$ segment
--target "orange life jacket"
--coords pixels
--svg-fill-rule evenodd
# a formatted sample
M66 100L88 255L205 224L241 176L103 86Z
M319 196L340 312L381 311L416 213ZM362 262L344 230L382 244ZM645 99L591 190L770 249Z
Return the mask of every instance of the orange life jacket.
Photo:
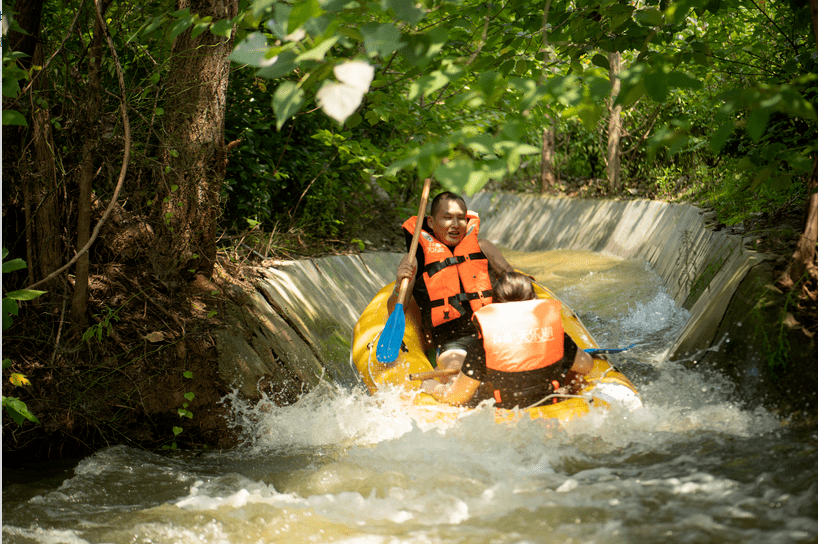
M421 304L421 310L433 328L467 314L463 302L468 301L473 311L491 303L492 288L488 268L488 261L479 246L478 235L480 221L476 213L470 212L466 214L467 220L466 235L452 251L448 246L438 240L428 231L421 230L418 243L424 254L425 265L422 278L429 296L429 305ZM414 233L417 217L413 216L402 225L407 232Z
M553 364L562 359L564 354L564 330L560 316L561 305L559 301L548 299L531 300L493 304L475 311L474 317L479 323L486 355L486 368L503 372L521 372L540 369Z

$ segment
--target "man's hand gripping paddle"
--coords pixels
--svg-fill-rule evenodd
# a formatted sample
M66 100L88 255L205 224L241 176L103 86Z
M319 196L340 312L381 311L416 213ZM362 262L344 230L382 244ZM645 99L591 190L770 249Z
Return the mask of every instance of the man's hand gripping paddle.
M401 282L397 302L382 331L377 345L376 356L377 360L382 363L390 363L396 360L399 354L405 330L405 316L403 307L408 289L409 278L404 278ZM415 229L408 254L414 258L416 252L420 233L425 215L425 211L430 189L431 179L427 178L424 183Z

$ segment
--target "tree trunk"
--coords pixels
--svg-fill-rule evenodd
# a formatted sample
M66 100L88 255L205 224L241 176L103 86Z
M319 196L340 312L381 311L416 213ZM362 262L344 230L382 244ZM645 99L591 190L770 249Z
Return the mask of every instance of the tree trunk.
M556 182L556 176L554 170L555 140L555 125L553 121L543 128L542 137L541 168L540 174L541 180L541 192L544 193L550 188L555 186ZM547 119L552 120L551 115Z
M43 278L58 268L62 262L62 245L60 235L60 213L53 136L51 131L50 112L40 107L35 99L37 92L47 89L48 83L45 74L41 73L30 90L30 96L20 102L32 105L30 129L27 135L22 128L15 127L6 133L12 135L11 142L6 142L6 153L13 149L19 158L19 167L23 177L25 206L34 212L30 223L26 221L27 256L31 280L36 276ZM35 1L18 2L16 6L16 21L27 34L9 31L8 42L11 49L30 55L19 60L26 70L33 66L43 66L44 56L39 36L43 1ZM29 138L29 144L23 145L25 138ZM23 150L30 149L30 155Z
M80 174L76 246L77 250L83 248L90 238L91 222L91 203L96 154L96 147L99 136L98 127L100 117L101 99L100 91L101 83L101 61L103 38L103 29L95 16L94 33L90 53L88 85L88 93L85 118L86 122L81 170ZM86 322L87 295L89 268L89 253L85 252L78 259L75 266L75 284L70 316L74 326L83 329ZM109 3L104 1L99 8L104 15Z
M810 178L807 184L808 192L808 198L804 218L803 232L787 269L779 280L780 284L786 287L792 287L805 279L808 272L818 281L818 267L816 263L816 244L818 244L818 156L816 156Z
M554 168L554 162L557 121L558 117L555 113L554 115L546 115L546 126L543 127L542 138L541 165L540 174L541 188L541 192L544 193L550 188L556 185L557 181ZM543 13L542 30L542 50L544 67L541 80L544 83L547 78L550 70L548 66L551 56L551 48L548 42L548 19L551 1L547 0Z
M811 174L807 184L808 196L804 217L803 232L787 269L778 282L786 287L792 287L805 278L806 273L811 273L814 279L818 281L818 263L816 263L816 244L818 244L818 154L816 154ZM816 51L818 51L818 0L809 0L813 30L816 41Z
M621 106L613 105L620 91L621 83L619 76L621 68L621 54L618 52L609 53L610 73L609 71L612 89L609 105L610 114L608 126L607 159L607 175L610 189L615 192L619 190L621 186Z
M225 103L233 39L218 37L207 31L194 38L189 29L177 37L173 45L167 84L168 93L165 107L167 136L162 157L166 168L160 175L161 186L157 195L161 217L154 218L159 236L154 268L159 279L171 285L181 278L190 279L197 273L209 278L215 265L217 220L220 212L220 198L226 163L224 132ZM179 9L190 8L190 12L216 21L235 17L238 12L237 0L178 0Z

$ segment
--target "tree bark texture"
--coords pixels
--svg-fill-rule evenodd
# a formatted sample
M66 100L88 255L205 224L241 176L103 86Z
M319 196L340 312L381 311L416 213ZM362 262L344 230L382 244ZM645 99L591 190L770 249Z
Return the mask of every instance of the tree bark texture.
M160 203L161 217L156 219L159 247L154 263L155 272L161 280L174 282L176 277L190 277L191 272L210 277L215 263L217 222L220 211L220 196L226 165L224 122L227 88L233 39L220 37L206 31L193 39L190 29L178 36L173 45L167 83L166 116L166 136L162 155L165 171L160 174L160 185L157 196ZM238 12L237 0L178 0L179 9L190 8L190 12L216 21L235 17Z
M98 126L101 114L101 62L103 39L103 29L95 16L94 32L91 45L86 109L82 164L80 172L76 248L78 250L84 247L90 238L91 224L91 212L93 181L96 160L96 149L99 136ZM88 295L89 253L86 252L79 256L75 266L75 281L70 316L74 327L85 328ZM100 8L104 14L108 4L104 2Z
M610 189L617 192L621 186L621 106L614 104L621 88L621 82L619 78L619 74L621 69L621 54L618 52L609 53L610 73L610 79L612 88L609 106L610 113L608 127L607 156L607 175Z
M31 88L28 96L19 103L31 104L29 128L13 127L8 131L4 130L4 135L9 134L11 141L6 140L6 152L13 152L17 158L22 178L25 207L32 212L26 223L27 256L31 280L36 276L43 278L58 268L62 262L62 249L60 213L57 176L50 111L46 102L37 102L39 92L47 89L48 83L45 74L41 73ZM11 50L23 52L30 56L18 60L25 69L44 64L44 56L40 36L40 27L43 1L19 1L16 6L16 19L21 28L28 33L9 32L8 43Z
M541 192L545 192L556 184L556 177L554 169L555 141L555 136L556 128L553 121L543 128L542 135L541 168L540 174L541 180Z

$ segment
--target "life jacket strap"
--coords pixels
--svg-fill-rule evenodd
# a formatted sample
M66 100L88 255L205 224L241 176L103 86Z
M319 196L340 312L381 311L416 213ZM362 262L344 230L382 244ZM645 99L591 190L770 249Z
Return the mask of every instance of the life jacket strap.
M471 293L462 293L449 297L432 301L429 304L430 308L441 306L450 306L456 310L462 317L466 312L463 303L474 299L490 297L494 294L492 290L484 290L486 291Z
M487 259L483 252L477 252L471 254L448 257L448 258L430 264L425 267L424 270L428 275L430 277L439 272L447 267L456 265L468 260Z

